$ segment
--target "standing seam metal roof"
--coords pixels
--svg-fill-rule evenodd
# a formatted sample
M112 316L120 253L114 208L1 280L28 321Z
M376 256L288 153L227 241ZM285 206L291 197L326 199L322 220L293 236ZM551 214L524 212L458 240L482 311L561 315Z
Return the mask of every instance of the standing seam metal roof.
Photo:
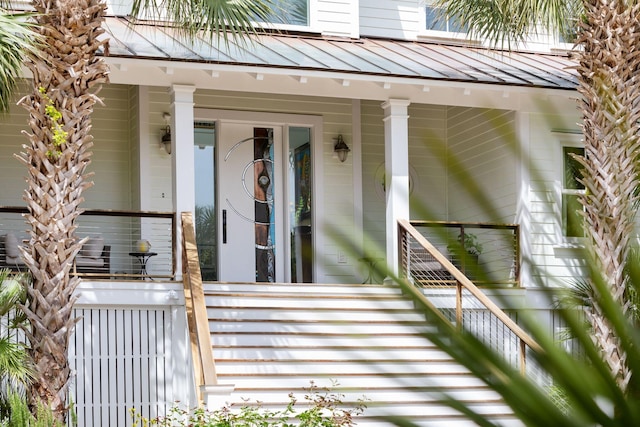
M205 63L284 68L338 72L368 75L522 86L562 89L576 89L578 77L572 68L575 64L568 56L534 53L508 52L476 47L454 46L429 42L374 39L339 40L320 37L273 34L258 35L244 45L235 44L231 39L228 44L202 37L191 41L182 40L171 27L144 23L131 24L125 17L108 17L104 25L106 33L103 37L110 38L109 56L116 57L181 61Z

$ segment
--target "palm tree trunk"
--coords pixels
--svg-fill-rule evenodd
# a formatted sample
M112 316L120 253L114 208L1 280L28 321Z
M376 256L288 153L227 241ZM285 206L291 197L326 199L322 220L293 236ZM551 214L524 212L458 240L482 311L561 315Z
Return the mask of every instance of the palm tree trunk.
M101 27L106 7L102 0L33 0L44 41L42 58L33 59L28 65L33 74L34 92L20 102L30 113L28 143L19 157L28 167L27 189L24 196L29 212L25 217L31 228L29 244L23 255L33 277L33 285L28 289L29 301L24 308L30 322L30 328L27 332L30 344L30 351L37 368L36 380L30 390L30 402L32 406L39 400L48 405L63 422L67 411L67 392L70 380L70 371L67 354L69 338L73 328L72 309L74 301L73 294L79 279L70 277L72 262L82 244L75 237L76 219L81 212L79 208L84 190L91 185L87 180L86 168L90 162L92 141L90 117L95 103L100 101L92 87L107 81L108 68L104 60L95 56L99 48L106 48L106 43L97 39L104 31Z
M637 153L640 148L640 108L636 98L640 92L640 57L637 50L640 45L640 5L630 6L626 1L585 0L586 17L578 43L585 49L578 54L580 82L579 91L582 95L581 105L585 143L585 158L580 160L585 169L583 182L586 189L583 199L586 233L590 239L596 266L591 270L597 275L592 280L602 280L610 291L614 299L626 311L630 305L624 268L634 227L636 191L639 187ZM606 319L598 302L598 287L594 281L593 286L595 300L587 315L594 331L594 339L622 390L627 390L631 375L624 352L612 326Z

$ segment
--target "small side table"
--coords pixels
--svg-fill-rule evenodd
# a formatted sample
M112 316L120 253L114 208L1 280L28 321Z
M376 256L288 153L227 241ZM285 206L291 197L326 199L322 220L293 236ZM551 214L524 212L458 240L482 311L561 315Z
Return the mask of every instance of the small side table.
M152 280L149 276L146 267L148 260L152 257L158 255L157 253L153 252L130 252L129 255L136 258L140 264L140 271L143 281L146 277Z
M364 284L368 283L370 284L374 283L374 277L375 267L377 263L384 260L384 258L365 257L358 260L364 263L367 270L367 276L362 283Z

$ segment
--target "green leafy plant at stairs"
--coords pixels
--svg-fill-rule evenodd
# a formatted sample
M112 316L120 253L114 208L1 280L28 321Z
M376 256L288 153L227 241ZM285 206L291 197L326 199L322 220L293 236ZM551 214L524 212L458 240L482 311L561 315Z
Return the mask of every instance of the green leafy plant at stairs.
M175 406L170 409L168 415L149 420L142 416L134 408L130 410L133 421L133 427L166 426L175 427L183 426L196 427L324 427L351 427L355 425L355 418L363 414L366 407L366 398L360 398L354 407L347 407L343 402L344 395L334 392L329 388L320 388L313 381L302 400L295 397L293 393L288 394L289 402L285 409L265 409L258 401L254 404L247 402L238 409L228 405L214 411L208 411L201 408L191 411ZM305 409L298 409L303 405Z

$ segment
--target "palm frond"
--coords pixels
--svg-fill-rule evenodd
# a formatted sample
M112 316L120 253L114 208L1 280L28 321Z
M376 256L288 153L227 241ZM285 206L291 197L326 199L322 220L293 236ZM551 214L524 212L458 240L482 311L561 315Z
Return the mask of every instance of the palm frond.
M199 34L203 33L211 39L218 37L228 43L231 39L236 42L245 40L247 35L256 35L262 30L257 23L264 23L272 21L276 17L282 15L282 11L274 0L200 0L188 2L177 0L163 0L159 2L152 0L134 0L131 12L132 17L156 20L161 19L172 23L182 35L192 40Z
M34 31L34 23L27 21L31 14L21 13L12 14L0 8L0 111L4 111L8 110L12 94L15 89L17 81L20 77L25 57L38 55L38 43L39 37Z
M527 37L542 30L548 32L558 32L564 35L574 33L577 27L576 23L581 11L581 3L576 0L508 0L498 1L476 0L435 0L434 5L439 8L442 14L455 20L469 29L469 34L475 38L488 40L494 45L510 48L512 43L518 44L526 41Z
M431 323L437 325L433 332L426 333L425 337L450 355L498 393L525 425L536 426L560 425L567 426L602 425L640 425L640 411L635 404L634 398L622 392L594 343L582 319L571 309L560 309L561 315L580 345L585 348L584 357L578 358L557 344L556 339L537 324L537 319L523 317L522 322L544 349L541 353L530 354L529 359L549 374L555 388L562 391L563 401L567 401L568 406L558 405L556 395L548 388L544 388L515 369L499 354L482 342L471 333L456 328L434 312L434 308L424 302L423 298L415 297L417 291L408 283L398 280L407 294L413 295L417 308L423 312ZM606 314L615 320L616 332L629 341L625 349L629 352L640 344L638 334L631 336L632 326L614 304L604 304ZM492 425L483 416L456 399L444 396L443 400L451 406L482 425ZM628 359L633 369L639 353L636 347L635 354ZM616 409L609 412L609 407Z
M13 275L9 274L10 270L4 269L6 270L0 270L0 317L6 314L11 310L15 308L18 303L24 303L26 296L26 278L23 274Z
M0 338L0 380L11 384L14 390L17 384L26 385L34 378L34 368L27 354L25 347L22 343L16 342L14 337L11 335L5 338Z

